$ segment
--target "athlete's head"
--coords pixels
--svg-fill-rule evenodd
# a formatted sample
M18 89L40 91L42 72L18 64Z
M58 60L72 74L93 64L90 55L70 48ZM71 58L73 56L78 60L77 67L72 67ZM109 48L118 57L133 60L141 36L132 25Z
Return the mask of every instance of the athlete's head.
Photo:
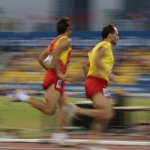
M65 17L63 17L57 22L56 27L56 28L58 35L66 33L69 37L70 36L72 29L71 25L70 24L69 18Z
M109 41L112 45L116 45L116 44L119 39L118 31L116 27L114 25L110 24L106 26L105 26L102 31L101 35L102 35L103 40L107 40L105 39L109 40Z

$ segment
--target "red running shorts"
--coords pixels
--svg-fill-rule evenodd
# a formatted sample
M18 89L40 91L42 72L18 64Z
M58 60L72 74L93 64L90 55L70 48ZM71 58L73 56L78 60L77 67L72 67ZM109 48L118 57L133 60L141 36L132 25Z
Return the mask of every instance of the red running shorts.
M56 90L60 92L62 94L66 91L64 90L65 82L66 81L61 80L56 74L54 69L49 69L46 73L44 79L43 85L43 89L45 90L49 87L54 84Z
M92 100L92 95L93 95L100 92L101 93L106 97L109 98L111 97L110 94L107 89L107 81L100 78L90 76L86 79L85 86L86 96L87 98Z

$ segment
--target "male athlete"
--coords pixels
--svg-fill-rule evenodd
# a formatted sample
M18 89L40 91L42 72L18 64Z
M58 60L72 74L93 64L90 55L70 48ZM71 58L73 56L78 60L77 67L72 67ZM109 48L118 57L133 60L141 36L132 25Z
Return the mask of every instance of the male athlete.
M46 72L43 84L43 88L46 92L45 97L46 103L45 103L38 99L33 98L28 95L22 91L16 91L10 99L9 102L15 102L19 100L19 101L26 102L30 104L37 109L44 113L44 114L51 115L54 113L56 105L58 104L60 108L60 112L58 114L58 120L56 121L59 127L59 131L64 130L61 128L65 122L63 117L62 108L67 105L67 101L66 96L64 91L65 81L65 73L67 69L67 65L69 64L70 54L72 49L71 46L71 42L70 35L72 30L71 27L69 19L67 17L63 17L57 22L56 27L58 35L50 44L47 49L43 51L40 55L38 59L41 65L46 71ZM50 66L45 65L44 60L50 56L52 61L52 63L48 65ZM61 138L63 138L63 134L62 136L61 134ZM57 138L56 136L58 135L55 135L56 139ZM66 137L65 133L64 137Z
M95 129L95 133L99 133L100 130L102 130L109 120L112 118L113 114L111 104L108 99L109 95L106 89L108 84L109 80L114 81L116 80L116 76L111 73L114 61L114 59L112 49L112 45L116 45L116 44L119 39L118 31L116 27L114 25L110 24L103 28L102 33L101 33L103 41L98 43L90 53L89 51L89 60L84 64L83 69L84 73L87 77L85 84L86 97L92 101L93 103L94 109L89 109L77 107L77 106L72 104L68 104L68 105L64 110L66 113L75 116L76 114L83 115L95 118L95 119L92 126L91 125L93 132Z

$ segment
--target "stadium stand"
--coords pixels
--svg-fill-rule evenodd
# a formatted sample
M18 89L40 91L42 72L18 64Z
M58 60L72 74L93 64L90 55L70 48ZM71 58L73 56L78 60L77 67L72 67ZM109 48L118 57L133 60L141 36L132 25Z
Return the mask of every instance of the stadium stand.
M39 65L37 58L40 52L40 50L29 50L25 51L16 53L9 53L1 54L0 57L5 57L5 60L1 58L1 64L5 65L1 71L1 72L0 82L4 82L31 83L42 83L44 73L45 73L44 69ZM115 63L113 71L116 75L120 75L119 76L117 84L142 84L146 81L142 79L146 76L150 74L149 66L150 67L149 59L150 57L150 52L146 50L127 50L129 51L121 52L115 52ZM89 51L84 51L76 50L74 51L73 51L69 67L67 73L66 73L70 80L72 80L78 82L84 82L85 78L85 77L82 70L82 65L87 59L87 52ZM142 76L143 73L145 76Z

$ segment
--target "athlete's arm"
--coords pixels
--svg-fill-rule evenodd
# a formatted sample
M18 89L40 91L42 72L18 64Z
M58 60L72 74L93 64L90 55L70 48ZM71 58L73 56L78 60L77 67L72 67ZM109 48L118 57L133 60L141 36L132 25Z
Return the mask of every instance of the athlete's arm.
M65 50L70 46L71 42L68 38L65 38L61 40L58 45L53 51L52 53L54 61L55 68L56 74L60 77L59 75L62 75L62 73L59 66L59 54Z
M38 60L42 67L46 70L47 70L47 68L44 64L43 62L46 58L48 55L48 50L46 48L43 52L42 50L42 53L39 55Z
M102 62L102 58L104 57L106 49L105 47L101 47L98 51L97 55L95 56L95 60L98 68L100 68L102 70L107 74L109 73L104 66Z
M88 59L83 65L82 68L85 76L87 76L89 69L90 63Z
M110 73L105 67L102 62L102 58L104 57L106 49L105 47L101 47L98 51L98 52L95 58L96 63L98 68L99 68L105 72L110 80L115 81L116 81L116 76Z

